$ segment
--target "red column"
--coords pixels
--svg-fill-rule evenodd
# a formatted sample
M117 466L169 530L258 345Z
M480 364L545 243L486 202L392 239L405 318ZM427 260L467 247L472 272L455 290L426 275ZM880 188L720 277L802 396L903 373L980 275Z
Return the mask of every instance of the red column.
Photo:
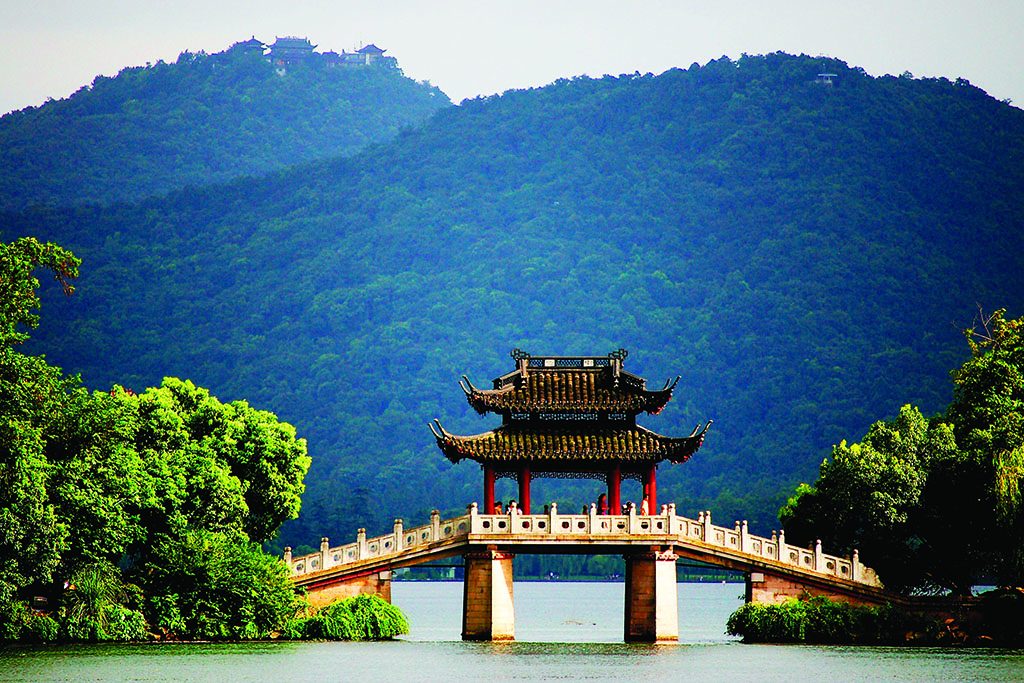
M658 514L656 478L656 464L652 463L646 473L644 487L645 493L648 499L649 509L649 514Z
M519 474L519 508L523 514L530 514L530 470L529 465L524 465Z
M489 464L484 464L484 497L483 508L479 514L494 514L495 492L495 474L493 466Z
M608 473L608 493L610 513L616 515L621 514L621 471L620 466L617 462L614 468Z

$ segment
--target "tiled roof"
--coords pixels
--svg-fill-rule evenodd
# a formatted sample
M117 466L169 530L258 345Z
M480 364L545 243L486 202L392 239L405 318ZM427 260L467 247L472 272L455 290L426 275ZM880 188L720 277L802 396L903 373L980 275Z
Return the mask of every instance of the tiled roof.
M647 391L642 379L624 372L622 377L614 377L608 368L598 369L532 369L525 373L525 377L516 377L500 389L486 390L476 389L465 376L460 383L471 406L480 414L537 411L577 412L584 411L610 411L634 414L642 412L658 414L670 400L678 378L657 391Z
M704 427L699 426L687 437L666 437L641 427L592 429L564 427L541 431L527 426L505 425L488 432L472 436L460 436L449 433L437 421L430 427L439 446L449 460L456 462L466 458L480 462L496 464L527 461L536 463L567 464L575 462L616 461L624 463L669 461L679 463L689 459L700 447L711 420Z

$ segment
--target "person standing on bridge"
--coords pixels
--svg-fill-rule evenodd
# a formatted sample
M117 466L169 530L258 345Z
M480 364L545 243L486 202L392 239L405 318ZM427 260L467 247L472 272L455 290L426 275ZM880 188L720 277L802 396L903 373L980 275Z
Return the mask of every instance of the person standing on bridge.
M598 515L609 515L609 507L607 499L607 494L601 493L597 500Z
M649 501L647 497L648 496L644 496L641 503L640 510L640 514L645 516L650 514L649 505Z
M501 501L495 501L494 506L492 513L498 515L503 514L502 505Z
M517 503L515 499L510 499L508 506L508 515L515 515L519 514L519 509L518 511Z

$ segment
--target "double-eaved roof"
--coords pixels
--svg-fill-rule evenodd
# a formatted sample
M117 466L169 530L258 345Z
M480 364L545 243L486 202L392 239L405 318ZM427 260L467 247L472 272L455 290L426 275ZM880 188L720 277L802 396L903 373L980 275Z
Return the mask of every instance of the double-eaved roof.
M697 426L687 437L667 437L635 424L636 415L642 412L658 414L670 400L679 378L654 391L646 389L646 380L622 369L627 352L620 350L606 356L534 357L517 350L512 353L517 369L494 380L492 389L478 389L464 376L460 383L469 403L480 415L490 412L502 415L503 424L494 430L471 436L459 436L446 431L436 419L431 429L442 452L453 462L468 459L500 466L527 463L539 471L597 471L615 463L625 466L668 460L675 463L684 462L698 450L712 421Z

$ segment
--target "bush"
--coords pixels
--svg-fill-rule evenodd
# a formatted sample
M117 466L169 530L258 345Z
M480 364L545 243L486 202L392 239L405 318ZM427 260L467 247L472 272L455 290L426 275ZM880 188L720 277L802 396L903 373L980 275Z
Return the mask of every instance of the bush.
M266 555L257 545L238 535L199 530L190 532L180 538L163 537L154 545L145 576L146 613L154 627L168 638L183 639L253 639L266 637L283 629L301 605L290 580L288 569L281 559Z
M146 621L141 612L119 605L111 605L106 608L105 615L106 626L103 640L123 642L146 640L150 638Z
M409 632L409 624L401 610L376 595L360 595L334 602L320 610L313 616L293 621L285 631L286 636L310 639L347 640L385 640Z
M817 596L804 600L791 600L778 604L749 603L742 606L729 617L727 628L728 634L741 636L745 642L779 643L856 644L904 643L906 632L921 624L910 624L907 617L890 606L872 607L857 606Z
M23 629L21 635L21 639L27 642L40 643L47 643L57 641L60 631L60 627L57 621L47 615L36 615L28 614L25 620Z

